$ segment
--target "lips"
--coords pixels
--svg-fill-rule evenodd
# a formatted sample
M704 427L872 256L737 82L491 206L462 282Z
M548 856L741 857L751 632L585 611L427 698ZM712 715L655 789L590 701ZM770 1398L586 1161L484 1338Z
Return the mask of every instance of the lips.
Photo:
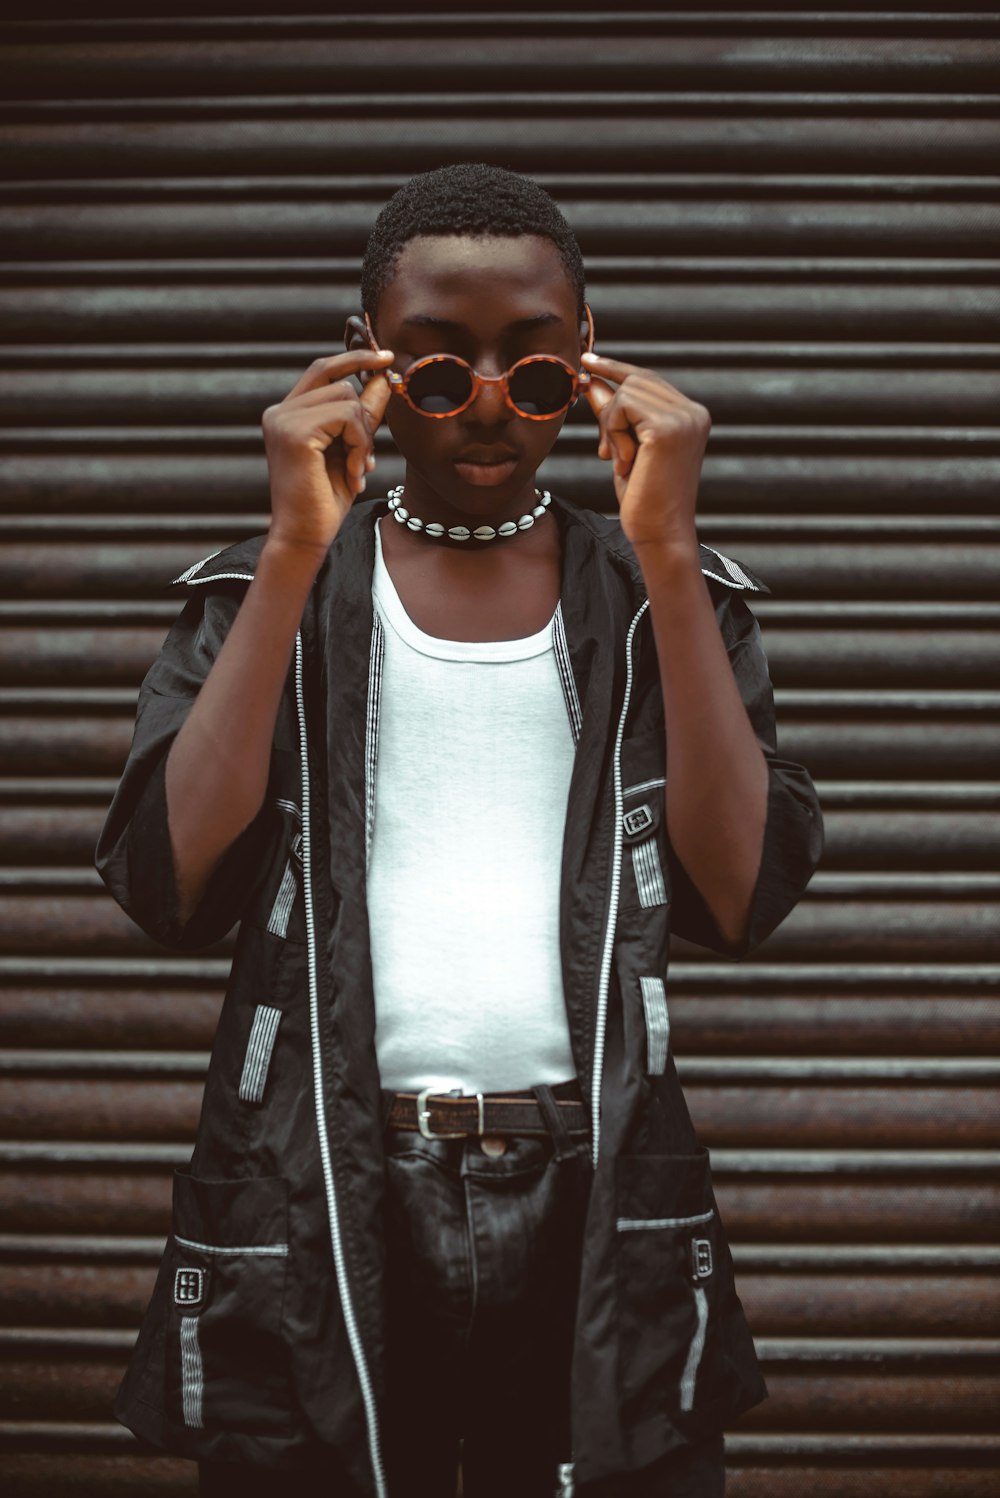
M519 455L516 451L503 448L475 449L465 451L457 455L454 460L457 463L467 463L490 466L504 464L517 459Z

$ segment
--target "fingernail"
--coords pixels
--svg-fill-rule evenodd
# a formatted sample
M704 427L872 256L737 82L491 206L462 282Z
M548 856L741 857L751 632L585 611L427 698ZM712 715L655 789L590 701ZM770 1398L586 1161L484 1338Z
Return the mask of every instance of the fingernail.
M358 491L359 493L364 491L366 487L366 479L362 476L359 481L358 486Z
M581 355L582 360L591 362L597 360L600 356L595 353L587 351Z
M393 351L385 349L382 349L379 356L385 358L394 359L395 355Z

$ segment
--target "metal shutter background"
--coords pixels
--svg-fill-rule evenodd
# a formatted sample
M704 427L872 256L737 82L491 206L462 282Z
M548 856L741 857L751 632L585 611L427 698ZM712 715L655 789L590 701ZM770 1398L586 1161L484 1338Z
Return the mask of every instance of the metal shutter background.
M713 1157L747 1307L773 1394L728 1440L732 1498L986 1497L1000 1468L1000 1110L998 1106L1000 749L998 161L998 12L807 10L388 14L382 7L357 23L330 16L6 23L0 36L3 77L0 307L5 333L0 402L7 424L0 546L2 1051L0 1055L0 1469L7 1495L192 1492L192 1467L141 1453L108 1413L166 1230L170 1168L188 1155L227 957L181 958L154 948L119 913L91 870L92 848L129 745L136 687L180 602L164 586L186 563L264 525L267 495L258 416L317 352L337 347L367 229L387 194L415 169L484 157L540 177L566 209L587 255L600 347L657 367L714 415L701 499L703 537L758 569L775 592L758 606L778 693L781 744L817 776L827 814L828 852L806 900L769 943L741 966L677 950L671 1005L691 1103ZM567 427L545 475L552 487L602 509L612 501L586 412ZM386 451L382 485L402 477Z

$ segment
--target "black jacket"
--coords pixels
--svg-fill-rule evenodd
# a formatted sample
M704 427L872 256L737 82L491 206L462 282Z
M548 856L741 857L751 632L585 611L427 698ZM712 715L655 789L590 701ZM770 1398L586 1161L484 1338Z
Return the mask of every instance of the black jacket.
M326 1443L365 1490L384 1495L379 1428L383 1378L383 1162L365 881L378 725L381 643L371 601L375 519L385 502L355 505L318 574L304 613L274 735L268 792L260 812L222 860L194 917L179 928L165 809L164 760L237 612L264 538L239 543L193 566L178 579L191 594L141 688L133 747L97 848L97 867L117 902L155 940L181 950L205 948L241 922L190 1168L175 1173L173 1231L117 1404L118 1418L146 1439L186 1456L295 1466L309 1443ZM587 1221L573 1365L573 1460L578 1481L602 1479L649 1464L681 1441L717 1430L766 1394L738 1297L704 1150L691 1125L671 1055L665 985L670 925L686 937L737 958L774 930L800 897L822 852L822 819L807 772L776 756L771 685L756 623L741 594L766 588L735 563L703 547L703 566L738 685L771 770L767 824L748 937L738 950L728 945L667 843L664 821L665 726L655 650L641 570L617 523L555 499L552 510L563 533L562 634L555 644L577 745L562 860L560 937L567 1008L577 1070L593 1125L594 1176Z

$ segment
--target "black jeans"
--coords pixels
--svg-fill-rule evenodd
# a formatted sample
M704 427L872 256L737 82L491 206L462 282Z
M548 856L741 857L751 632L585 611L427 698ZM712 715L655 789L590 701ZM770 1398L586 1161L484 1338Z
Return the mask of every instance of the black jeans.
M387 1383L382 1446L389 1498L454 1498L460 1459L464 1498L551 1498L558 1490L559 1467L570 1460L569 1372L582 1231L592 1175L588 1142L522 1137L508 1139L503 1154L490 1156L475 1139L425 1139L418 1134L389 1129L386 1134L387 1184ZM721 1498L725 1487L722 1437L672 1454L646 1471L607 1483L575 1485L575 1498ZM235 1480L242 1498L274 1490L275 1475L201 1464L201 1494L229 1498ZM314 1474L292 1474L297 1498L356 1498L317 1452Z

